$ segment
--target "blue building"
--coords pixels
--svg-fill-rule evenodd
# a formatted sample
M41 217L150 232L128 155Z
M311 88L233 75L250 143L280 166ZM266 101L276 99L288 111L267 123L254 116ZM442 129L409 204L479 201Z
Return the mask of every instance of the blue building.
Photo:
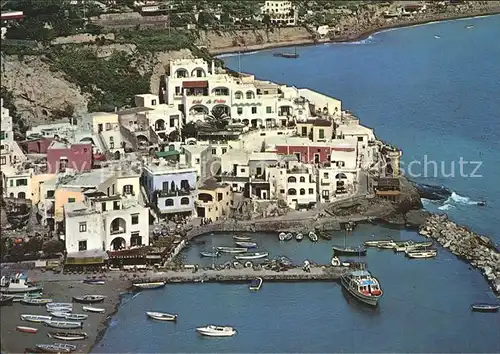
M166 216L170 219L175 215L182 216L192 216L195 209L195 201L197 197L196 180L197 182L197 172L196 168L186 168L170 165L164 162L157 164L151 164L143 167L142 181L149 199L156 206L159 213Z

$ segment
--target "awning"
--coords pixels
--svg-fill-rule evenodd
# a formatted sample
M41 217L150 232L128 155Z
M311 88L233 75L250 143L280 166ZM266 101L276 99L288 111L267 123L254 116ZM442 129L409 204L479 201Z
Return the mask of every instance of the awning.
M158 157L167 157L180 155L180 152L176 150L169 150L167 151L159 151L155 152L155 155Z
M208 81L184 81L182 85L184 89L185 88L208 88Z

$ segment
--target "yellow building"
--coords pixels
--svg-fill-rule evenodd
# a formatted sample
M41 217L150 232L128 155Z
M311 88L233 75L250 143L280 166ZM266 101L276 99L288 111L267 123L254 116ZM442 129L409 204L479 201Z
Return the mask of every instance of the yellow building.
M56 174L40 174L38 175L34 174L31 178L31 199L33 204L37 204L41 200L45 199L45 195L41 195L41 187L45 182L50 181L56 179Z
M313 119L301 122L297 122L296 126L298 135L302 137L307 137L314 142L328 142L332 141L334 130L334 124L330 120L324 119Z
M203 185L198 188L198 198L196 202L196 208L198 217L210 219L214 221L229 215L230 209L231 208L232 194L231 188L229 184L220 184L213 179L209 179L203 183Z
M55 222L62 222L64 219L64 205L68 203L83 202L84 199L83 190L81 187L74 187L68 186L66 187L60 187L55 190L55 203L54 218Z

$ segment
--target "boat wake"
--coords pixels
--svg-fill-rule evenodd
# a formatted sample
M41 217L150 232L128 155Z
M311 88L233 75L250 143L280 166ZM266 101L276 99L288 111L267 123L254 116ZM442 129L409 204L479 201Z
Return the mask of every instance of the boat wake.
M236 56L241 55L241 56L254 54L260 52L258 51L252 51L248 52L244 52L242 53L241 54L237 52L233 53L229 53L217 55L214 57L219 58L223 58L232 57Z
M447 199L443 201L427 199L422 197L422 203L425 208L435 205L440 205L436 208L443 211L451 210L461 205L478 205L479 201L475 201L468 197L460 195L452 191L450 195Z

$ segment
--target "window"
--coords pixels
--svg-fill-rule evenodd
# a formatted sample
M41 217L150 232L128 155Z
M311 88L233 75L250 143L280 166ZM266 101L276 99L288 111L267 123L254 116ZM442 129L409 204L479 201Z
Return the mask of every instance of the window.
M88 231L87 230L87 226L86 222L80 222L79 225L79 231L80 233Z
M200 158L196 158L195 161L196 164L200 164Z
M272 114L272 107L271 106L267 106L266 109L266 113L270 114L271 112Z
M125 195L132 194L133 192L133 186L131 185L125 185L123 188L123 194Z
M101 207L102 211L106 211L107 207L107 206L106 202L102 202L101 205Z
M111 123L106 123L105 127L106 125L106 131L107 131L111 130ZM111 141L111 138L110 139Z
M113 204L113 210L118 210L120 209L120 205L119 201L114 201Z
M46 198L53 198L55 194L55 191L53 190L49 190L48 189Z
M245 168L241 168L240 172L243 173L245 173L246 169Z
M151 106L152 104L153 106L157 104L156 98L155 100L154 98L151 102Z
M241 107L237 107L237 114L239 115L243 114L243 108Z
M112 187L112 195L115 195L115 184L113 184Z
M27 186L27 179L17 179L16 182L16 186Z
M307 127L302 127L301 130L301 135L303 136L307 136Z
M306 177L302 176L300 178L300 183L305 183L305 178Z
M363 142L363 137L358 137L357 140L359 142Z
M257 114L257 107L253 107L251 108L252 114Z
M168 189L168 181L164 181L162 184L162 190L164 191L168 191L169 187Z
M227 152L227 148L222 148L222 154L225 154Z
M72 197L68 198L68 203L75 203L76 199L74 198L70 198Z
M309 188L309 194L314 194L314 189L313 188Z
M329 192L328 190L324 190L322 191L322 195L324 198L328 198L329 196Z
M13 187L14 183L14 181L12 178L10 181L10 187Z
M139 224L139 214L132 214L131 217L131 221L132 225L136 225Z
M5 165L6 163L6 156L2 156L0 160L0 165Z
M325 138L325 134L324 129L319 129L319 137L320 139L324 139Z
M288 183L295 183L296 181L296 177L292 176L291 175L288 179Z
M280 189L280 194L284 194L285 192L285 190L284 189Z
M223 198L223 193L217 193L217 201L221 201Z
M173 199L169 198L170 199L166 199L165 202L165 206L173 206L174 204L174 203Z
M305 195L305 189L300 189L300 195Z
M182 198L181 199L181 205L188 205L189 203L189 199L188 197L184 197Z
M262 174L262 169L261 167L257 167L256 170L256 175L259 176Z
M83 241L78 241L78 247L79 251L86 251L87 249L87 241L85 240Z
M215 148L212 149L212 154L215 155L217 154L217 152Z
M327 179L329 178L329 175L326 171L324 174L324 178Z

